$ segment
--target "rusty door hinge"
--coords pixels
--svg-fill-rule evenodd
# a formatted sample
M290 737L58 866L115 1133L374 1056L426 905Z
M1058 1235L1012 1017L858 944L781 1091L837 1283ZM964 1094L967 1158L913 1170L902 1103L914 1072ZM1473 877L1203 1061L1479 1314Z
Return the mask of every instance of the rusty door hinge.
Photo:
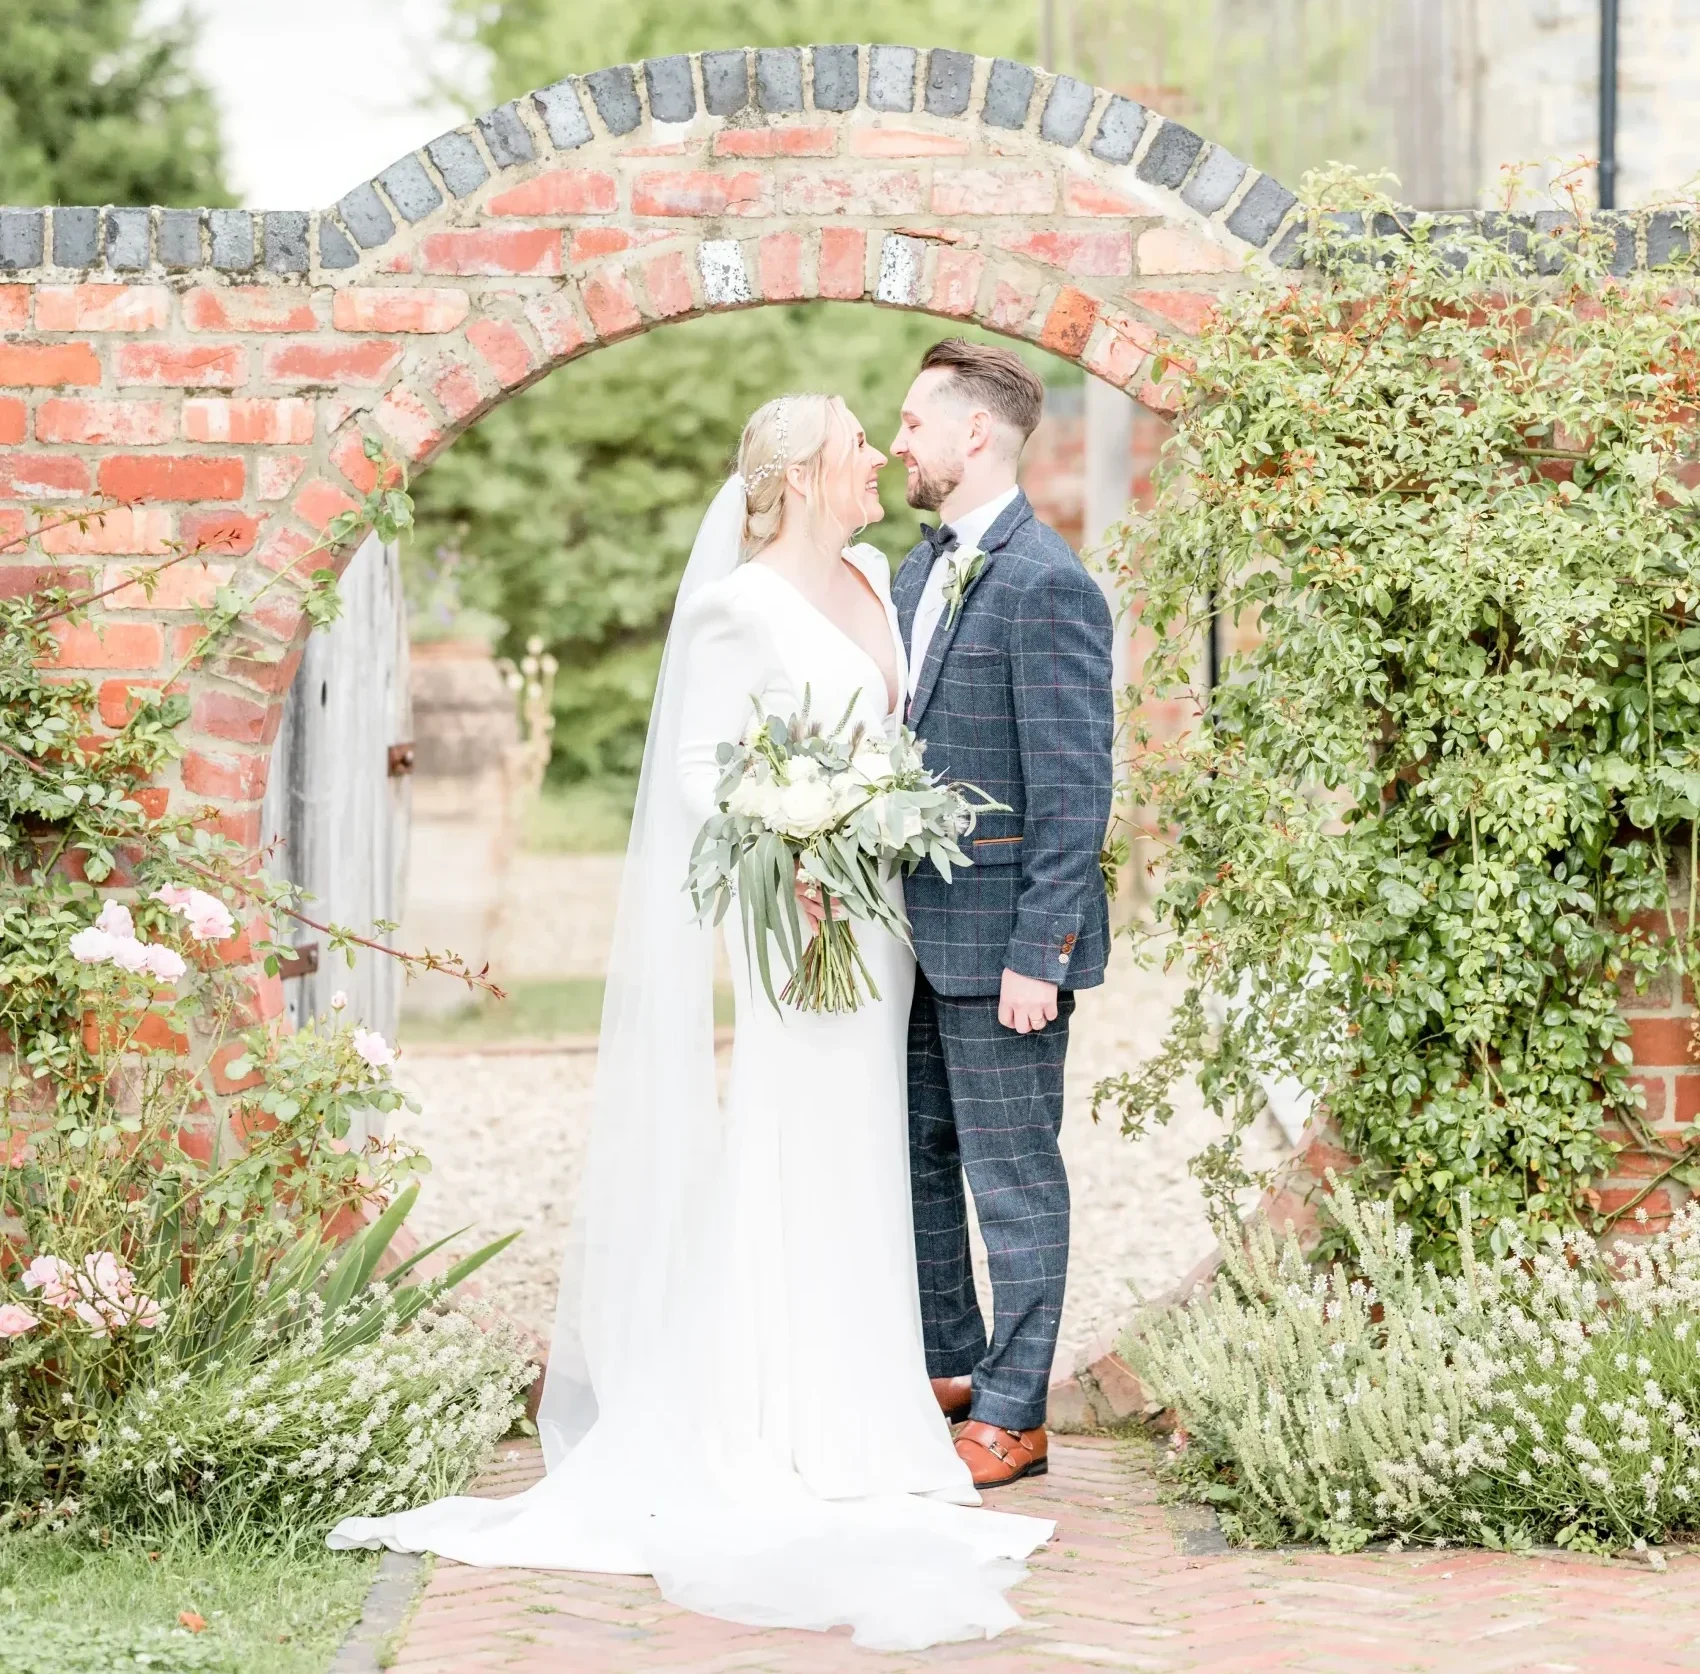
M389 744L387 755L387 770L390 777L406 776L413 771L415 763L415 748L412 740Z
M316 941L297 945L293 948L291 956L280 959L278 974L281 979L289 980L318 972L320 948Z

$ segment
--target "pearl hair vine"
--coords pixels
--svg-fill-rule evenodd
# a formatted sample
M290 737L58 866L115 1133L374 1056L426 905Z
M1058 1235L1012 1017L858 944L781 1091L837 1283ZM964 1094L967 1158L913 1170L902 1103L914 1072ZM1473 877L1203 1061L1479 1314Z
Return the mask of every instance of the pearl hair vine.
M782 398L777 404L774 418L776 435L772 457L746 477L746 489L753 489L766 479L782 470L785 465L785 451L788 441L788 430L787 401Z

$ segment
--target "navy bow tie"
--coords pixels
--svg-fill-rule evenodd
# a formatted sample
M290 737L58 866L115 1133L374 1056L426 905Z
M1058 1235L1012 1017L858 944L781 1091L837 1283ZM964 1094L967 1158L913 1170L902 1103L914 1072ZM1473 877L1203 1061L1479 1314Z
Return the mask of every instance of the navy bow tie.
M930 548L934 558L952 550L958 545L958 536L956 531L947 524L942 523L936 528L925 524L921 525L922 538Z

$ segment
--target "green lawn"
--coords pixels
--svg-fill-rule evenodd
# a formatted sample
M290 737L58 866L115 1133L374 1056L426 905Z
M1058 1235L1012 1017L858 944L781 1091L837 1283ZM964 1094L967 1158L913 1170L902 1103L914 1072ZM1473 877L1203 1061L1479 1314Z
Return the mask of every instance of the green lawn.
M522 839L525 849L539 853L600 854L624 852L627 845L636 783L589 781L567 786L547 786L528 814Z
M486 1001L441 1018L403 1016L399 1032L402 1044L418 1043L493 1044L515 1040L544 1040L597 1035L599 1028L604 984L601 978L524 979L510 984L504 1001ZM729 989L717 988L715 998L716 1022L726 1026L732 1022L732 995Z
M79 1538L16 1533L0 1539L0 1674L102 1674L145 1669L154 1674L322 1674L359 1609L377 1562L377 1554L328 1552L315 1538L303 1538L294 1550L255 1541L207 1550L165 1540L152 1547L127 1541L99 1551ZM192 1633L178 1624L184 1611L206 1622L204 1630Z

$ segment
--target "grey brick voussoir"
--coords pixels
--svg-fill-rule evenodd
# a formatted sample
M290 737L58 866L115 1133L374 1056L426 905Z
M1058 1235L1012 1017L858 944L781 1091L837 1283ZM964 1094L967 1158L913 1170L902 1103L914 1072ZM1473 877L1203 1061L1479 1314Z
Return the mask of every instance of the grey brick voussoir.
M882 111L909 112L914 108L915 79L918 54L915 48L880 44L871 47L868 93L868 103L871 108Z
M1604 211L1597 214L1597 222L1603 231L1610 233L1614 239L1613 250L1608 269L1615 276L1624 277L1635 269L1637 258L1636 220L1630 213L1622 211Z
M150 238L150 214L146 208L112 208L106 212L104 251L108 266L115 271L136 272L147 270L151 261Z
M1691 246L1690 227L1691 213L1686 211L1659 211L1650 216L1647 228L1647 263L1650 268L1661 267L1683 259L1689 254Z
M360 254L339 225L327 215L322 215L317 220L319 260L322 268L328 270L342 270L357 266Z
M99 209L86 206L61 206L55 208L53 214L53 264L65 268L85 268L94 266L98 256Z
M748 55L744 49L705 52L701 59L706 107L711 115L729 116L745 108L749 104L750 90Z
M264 215L264 263L269 271L280 274L304 273L309 270L308 231L309 215L300 211L271 211Z
M203 264L201 229L203 212L195 209L166 209L161 211L156 237L157 254L160 264L169 270L181 271L196 268Z
M45 237L45 215L41 209L0 209L0 271L19 271L40 267L43 261Z
M1049 142L1065 146L1074 146L1083 135L1095 98L1095 88L1068 76L1058 76L1054 82L1041 119L1040 137Z
M509 102L479 116L476 125L497 167L503 168L527 162L535 156L533 141L519 113L517 102Z
M1103 113L1090 149L1092 155L1107 162L1125 164L1131 159L1149 120L1149 114L1144 106L1120 95L1112 98Z
M214 209L209 212L213 266L220 271L247 272L253 269L256 257L254 219L248 211L235 209Z
M577 87L569 77L533 93L533 104L543 119L552 144L560 151L572 151L589 142L593 135L582 105Z
M410 223L416 223L442 206L443 200L441 193L416 155L410 154L394 162L378 176L378 181L403 217Z
M777 114L796 112L803 110L802 54L796 48L760 48L757 53L756 69L757 101L759 108L765 112Z
M457 131L450 131L429 142L424 149L451 192L457 199L468 195L489 179L489 171L476 145L468 135ZM589 130L586 124L583 136L588 140Z
M816 110L839 112L854 109L859 97L859 47L851 44L819 45L812 48L813 105Z
M1165 119L1136 169L1139 178L1152 184L1172 189L1180 186L1205 143L1201 137L1180 123Z
M371 182L365 182L353 189L340 200L337 207L345 226L362 248L375 248L395 235L394 220Z
M967 110L970 98L974 60L972 55L948 49L934 48L929 52L925 104L927 113L940 117L960 116Z
M1262 175L1255 180L1226 222L1227 229L1237 237L1256 246L1265 245L1278 229L1297 201L1295 195L1270 176Z
M696 95L690 59L684 55L674 55L665 58L645 60L643 69L650 113L653 120L668 122L687 122L695 115Z
M626 134L636 128L641 120L642 114L637 95L633 70L628 64L594 72L584 78L599 115L610 134L617 136Z
M1035 86L1036 77L1033 68L1005 59L996 59L993 64L988 80L982 111L982 119L987 125L1009 130L1019 130L1025 126Z
M1246 175L1246 166L1238 158L1215 144L1207 144L1197 165L1182 187L1180 195L1187 205L1202 214L1211 215L1224 206Z

